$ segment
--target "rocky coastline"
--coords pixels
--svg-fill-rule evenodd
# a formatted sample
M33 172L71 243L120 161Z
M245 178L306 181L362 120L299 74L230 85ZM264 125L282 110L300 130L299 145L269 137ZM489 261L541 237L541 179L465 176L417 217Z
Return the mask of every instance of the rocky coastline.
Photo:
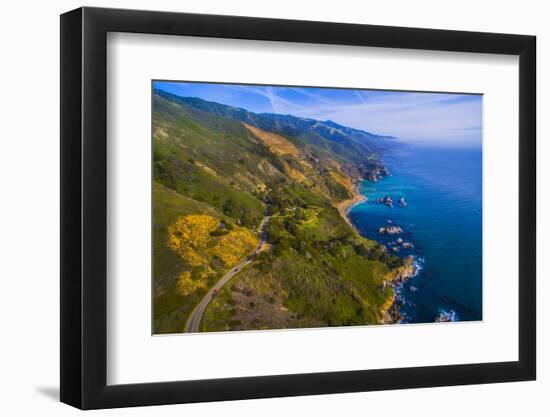
M365 179L372 182L377 182L382 179L382 177L390 175L389 174L389 172L386 167L382 166L377 166L367 171L369 172L365 175Z
M413 256L408 256L405 260L404 265L389 272L384 279L384 286L391 286L393 290L393 295L384 306L382 313L382 324L393 324L400 323L404 318L400 312L400 308L404 305L405 301L398 292L405 282L416 275L418 271L418 267L415 263Z
M399 309L405 302L399 293L399 290L405 282L413 277L417 274L418 269L413 256L409 256L404 259L403 265L388 272L384 278L383 285L385 287L391 286L393 290L392 296L387 301L381 308L381 324L392 324L399 323L404 319ZM352 198L338 203L336 206L342 218L358 233L359 232L348 216L349 210L357 204L368 201L367 197L361 194L358 189L359 183L364 180L375 182L379 181L383 176L389 175L389 171L383 166L377 166L366 173L362 179L353 180ZM396 235L403 233L403 229L396 225L391 225L379 228L379 234ZM393 206L393 202L389 196L375 202ZM396 241L404 247L414 247L410 242L404 242L400 237ZM398 202L401 207L407 206L404 198L400 198ZM397 243L392 248L396 253ZM387 248L383 246L384 250Z
M383 284L384 287L392 286L393 291L392 295L381 308L381 324L391 324L400 323L404 318L400 312L400 309L406 301L401 297L399 290L405 282L413 277L417 274L418 269L413 256L409 256L404 259L404 264L397 268L393 269L384 277ZM342 217L351 227L359 233L349 218L348 213L353 206L362 202L367 201L367 197L360 194L358 190L359 179L353 182L353 198L344 201L338 204L337 207ZM384 166L377 166L367 172L363 177L364 180L375 182L379 181L383 177L389 175L389 171ZM389 225L378 229L380 235L398 235L403 233L403 229L396 225ZM408 248L413 246L410 242L404 242L400 237L392 247L394 252L398 252L398 245ZM393 201L389 195L374 202L384 204L393 208ZM400 198L397 203L402 207L406 207L406 202L404 198Z

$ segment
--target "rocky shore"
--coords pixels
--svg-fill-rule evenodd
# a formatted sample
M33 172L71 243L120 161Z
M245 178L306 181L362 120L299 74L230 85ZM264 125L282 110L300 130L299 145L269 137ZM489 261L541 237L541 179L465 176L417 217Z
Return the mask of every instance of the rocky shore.
M399 293L398 289L408 280L416 275L417 269L413 256L408 256L405 260L404 265L389 272L385 277L384 282L384 286L391 286L393 289L393 295L383 307L382 314L382 324L393 324L402 322L403 317L400 312L400 308L405 302Z
M404 261L404 265L395 269L391 271L384 277L386 283L393 285L399 284L403 284L407 280L415 275L417 271L417 267L415 264L413 256L408 256Z
M365 175L365 179L366 179L372 182L376 182L380 180L383 176L387 176L389 175L389 171L383 166L377 166L369 170L369 172Z

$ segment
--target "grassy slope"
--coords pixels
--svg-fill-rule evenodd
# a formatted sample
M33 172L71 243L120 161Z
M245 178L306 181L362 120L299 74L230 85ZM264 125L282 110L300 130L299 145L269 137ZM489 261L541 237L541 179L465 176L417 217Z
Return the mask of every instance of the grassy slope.
M264 205L254 194L265 187L265 182L270 179L268 175L248 175L252 171L257 170L262 158L253 153L253 145L247 139L247 131L241 126L235 126L235 122L217 120L213 117L209 124L226 130L217 132L207 128L192 118L181 107L156 99L155 103L154 124L154 176L159 182L181 194L215 207L234 219L240 219L244 215L251 226L257 224L262 216ZM272 170L273 176L277 176L276 170Z

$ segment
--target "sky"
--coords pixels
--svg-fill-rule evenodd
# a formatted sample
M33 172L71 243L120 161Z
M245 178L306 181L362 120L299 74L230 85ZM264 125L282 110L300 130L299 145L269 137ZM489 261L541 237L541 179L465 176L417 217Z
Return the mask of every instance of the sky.
M331 120L340 124L377 134L394 136L402 141L423 144L456 145L472 146L481 145L482 131L482 99L481 95L349 89L228 84L155 81L153 87L182 96L197 97L207 100L242 108L257 113L270 113L287 114L324 121Z

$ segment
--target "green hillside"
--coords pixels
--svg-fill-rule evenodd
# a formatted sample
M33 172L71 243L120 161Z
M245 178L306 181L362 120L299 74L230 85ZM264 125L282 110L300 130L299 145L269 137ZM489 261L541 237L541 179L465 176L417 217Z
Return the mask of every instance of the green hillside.
M267 243L251 263L220 291L209 305L202 321L202 331L306 327L381 323L393 295L392 287L384 285L393 270L404 265L400 259L389 254L375 242L360 237L341 216L336 205L355 196L354 183L372 170L379 168L377 141L383 146L385 138L326 122L275 115L258 115L244 110L192 98L182 98L156 90L153 99L153 152L154 156L153 223L153 240L154 332L158 333L181 333L189 314L210 288L236 264L254 251L259 241L258 227L265 216L270 216L264 231Z

